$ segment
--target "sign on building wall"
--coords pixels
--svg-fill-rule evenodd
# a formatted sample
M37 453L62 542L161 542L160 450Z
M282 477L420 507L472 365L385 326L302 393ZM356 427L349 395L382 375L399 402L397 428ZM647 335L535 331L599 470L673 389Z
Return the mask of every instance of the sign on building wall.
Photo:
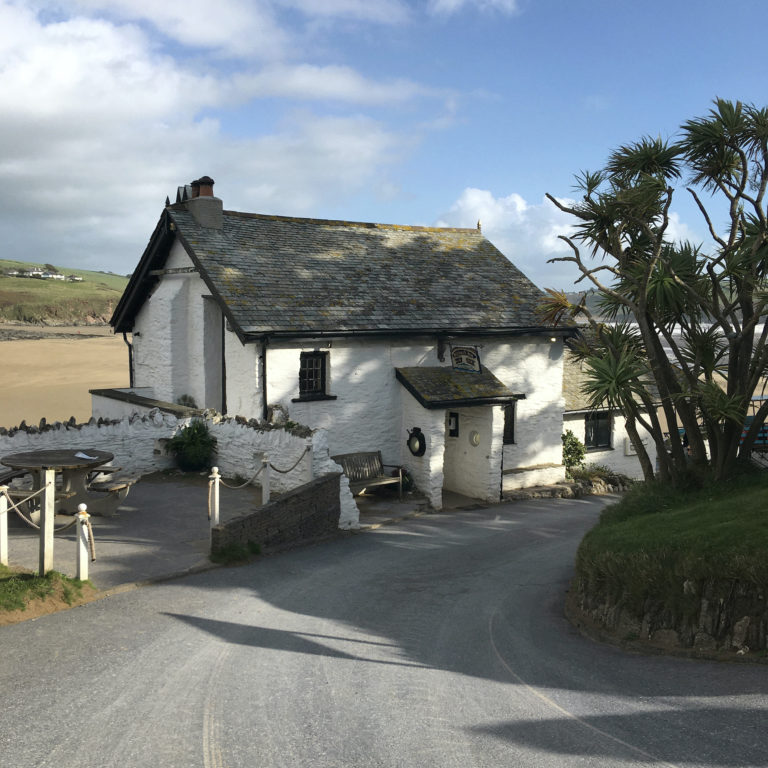
M476 347L472 346L451 346L451 355L452 367L456 370L475 372L481 372L481 365L478 351Z

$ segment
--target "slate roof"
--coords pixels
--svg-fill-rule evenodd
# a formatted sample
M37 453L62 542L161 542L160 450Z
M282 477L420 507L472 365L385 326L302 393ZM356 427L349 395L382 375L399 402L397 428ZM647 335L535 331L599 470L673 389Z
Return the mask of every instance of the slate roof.
M563 377L563 385L562 390L565 402L564 406L565 412L579 412L592 410L589 406L588 398L582 391L583 385L587 383L588 378L582 364L573 358L567 350L564 356ZM648 382L646 386L654 399L658 400L656 388L652 382ZM608 410L603 407L593 410Z
M524 399L525 395L515 393L500 381L495 375L485 368L480 372L458 371L446 365L436 367L410 367L396 368L396 377L425 408L438 408L506 403L519 399Z
M432 228L308 219L224 211L222 228L203 227L183 203L168 206L153 238L156 244L168 237L178 236L237 333L245 340L267 334L288 335L342 332L497 331L548 331L535 312L543 293L476 229ZM112 320L117 330L130 330L132 320L150 290L149 269L162 268L161 248L155 246L156 256L148 257L152 241Z

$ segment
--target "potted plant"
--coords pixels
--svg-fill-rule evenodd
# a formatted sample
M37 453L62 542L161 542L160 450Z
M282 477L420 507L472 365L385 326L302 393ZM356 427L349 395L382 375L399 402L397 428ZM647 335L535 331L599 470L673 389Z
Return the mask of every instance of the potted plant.
M166 452L173 455L180 469L184 471L196 471L210 467L212 455L216 449L217 443L216 439L210 432L208 425L203 420L194 420L189 425L184 427L171 438L166 445Z

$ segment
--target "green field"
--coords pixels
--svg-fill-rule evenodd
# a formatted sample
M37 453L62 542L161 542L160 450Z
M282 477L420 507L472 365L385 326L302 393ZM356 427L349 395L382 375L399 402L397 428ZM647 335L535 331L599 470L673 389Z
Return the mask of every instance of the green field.
M107 322L128 281L127 277L110 273L84 270L55 265L62 274L81 276L84 282L74 282L8 276L3 273L11 269L29 269L36 266L43 268L45 264L0 260L0 321L41 323L76 324L84 323L89 318Z

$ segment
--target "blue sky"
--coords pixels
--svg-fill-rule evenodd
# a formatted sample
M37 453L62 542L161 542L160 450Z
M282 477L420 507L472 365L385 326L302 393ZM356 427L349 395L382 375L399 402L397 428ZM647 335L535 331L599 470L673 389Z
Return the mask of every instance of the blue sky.
M612 148L647 134L671 138L683 120L706 113L714 96L766 105L768 101L764 39L768 10L764 0L633 2L598 0L181 0L0 0L0 230L6 258L129 273L137 262L168 196L179 186L207 173L216 180L215 192L231 210L405 224L473 226L481 219L484 233L540 287L570 288L576 274L567 267L546 260L565 253L558 237L570 224L543 196L570 197L575 172L601 166ZM673 204L673 235L701 241L705 235L701 219L680 188Z

